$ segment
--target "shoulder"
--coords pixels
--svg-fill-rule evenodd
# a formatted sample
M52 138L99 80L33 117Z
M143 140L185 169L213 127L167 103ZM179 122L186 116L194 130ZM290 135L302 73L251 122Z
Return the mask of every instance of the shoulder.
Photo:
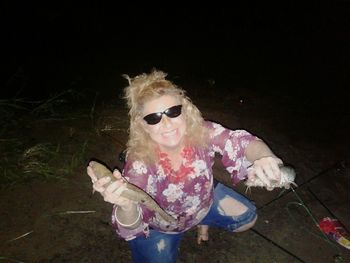
M219 123L211 121L205 121L205 125L210 131L211 137L219 135L223 133L227 133L231 136L241 136L250 135L252 134L248 131L244 129L233 129L226 127L223 125Z
M210 129L218 125L221 125L213 121L207 120L204 121L204 126Z
M214 130L221 129L225 128L220 124L216 122L210 121L205 120L207 121L204 122L204 126L211 131Z
M222 125L218 123L211 121L205 121L204 125L206 126L209 131L209 134L211 138L212 138L221 134L226 131L230 131L230 130L226 128Z

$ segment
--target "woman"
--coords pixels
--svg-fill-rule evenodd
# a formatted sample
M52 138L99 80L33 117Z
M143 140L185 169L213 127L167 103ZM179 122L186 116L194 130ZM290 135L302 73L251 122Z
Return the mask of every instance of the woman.
M182 89L166 79L166 73L159 71L154 71L149 74L144 74L131 78L125 75L129 82L129 86L125 88L125 96L129 107L130 123L130 135L127 147L127 159L123 171L123 177L131 183L145 190L168 213L178 220L174 223L166 222L162 217L143 206L120 196L117 190L123 183L124 179L117 170L113 174L118 180L107 187L103 187L111 180L107 178L97 179L91 167L86 168L92 180L94 189L102 194L104 200L113 204L112 223L118 235L129 242L134 262L176 262L180 242L184 232L198 225L198 243L208 240L208 226L218 227L233 232L245 231L253 226L257 218L255 206L243 196L219 183L214 187L212 166L215 154L221 154L223 164L231 176L233 185L246 178L253 179L258 177L268 185L273 180L281 180L279 167L282 163L263 141L243 130L230 130L214 122L204 121L199 111L191 102Z

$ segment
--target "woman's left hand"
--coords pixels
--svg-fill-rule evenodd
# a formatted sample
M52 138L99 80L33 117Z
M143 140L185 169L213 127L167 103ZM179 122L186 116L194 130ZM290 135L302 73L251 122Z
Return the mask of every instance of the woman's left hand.
M270 157L265 157L255 160L253 164L249 169L248 167L248 180L254 181L257 176L267 187L271 186L270 182L275 181L280 182L281 178L281 172L279 166L283 164L282 160L278 158L275 156L268 156Z

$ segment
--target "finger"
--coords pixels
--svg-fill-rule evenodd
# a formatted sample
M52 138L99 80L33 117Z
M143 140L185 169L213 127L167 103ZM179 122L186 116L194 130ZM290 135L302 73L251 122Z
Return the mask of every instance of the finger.
M97 181L97 178L93 170L89 165L87 168L87 173L92 180L93 182Z
M94 182L94 186L98 187L96 188L102 188L100 187L106 188L108 183L112 180L108 177L102 177L104 178L98 179L98 180Z
M280 163L278 162L273 162L272 164L271 162L271 167L272 171L277 179L275 179L279 181L281 180L281 176Z
M277 176L276 176L271 166L272 165L267 164L269 165L266 165L262 168L264 173L268 179L269 181L271 180L276 181L280 178Z
M93 189L96 191L101 193L104 192L105 188L103 186L99 186L95 184L93 184Z
M114 182L107 186L107 188L105 190L106 193L112 193L117 190L120 186L120 182L116 181L114 181Z
M276 157L275 160L277 163L277 165L282 166L283 165L283 161L279 158Z
M114 195L113 193L109 193L103 192L102 195L103 196L105 201L110 203L115 204L119 206L123 209L128 208L125 210L131 210L129 209L133 202L128 199L124 198L125 197L121 197L118 195Z
M119 170L115 169L113 172L113 176L118 179L121 179L122 177L121 172L120 174Z
M272 191L274 188L275 187L271 187L267 186L266 188L268 191Z
M247 179L248 182L254 182L256 180L256 176L255 171L253 168L249 168L248 170Z
M270 182L264 173L264 172L260 166L253 168L255 169L255 173L258 178L259 176L259 178L266 186L270 186Z

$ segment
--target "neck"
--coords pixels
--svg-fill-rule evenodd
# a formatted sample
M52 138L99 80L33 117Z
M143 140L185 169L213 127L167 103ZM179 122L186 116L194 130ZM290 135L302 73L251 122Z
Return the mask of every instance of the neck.
M163 152L169 155L169 156L173 156L178 154L182 151L183 147L181 146L182 147L170 148L160 148L161 152Z
M159 149L160 151L165 153L169 155L170 156L175 156L180 154L184 147L184 143L181 143L181 144L175 147L163 147L159 146Z

